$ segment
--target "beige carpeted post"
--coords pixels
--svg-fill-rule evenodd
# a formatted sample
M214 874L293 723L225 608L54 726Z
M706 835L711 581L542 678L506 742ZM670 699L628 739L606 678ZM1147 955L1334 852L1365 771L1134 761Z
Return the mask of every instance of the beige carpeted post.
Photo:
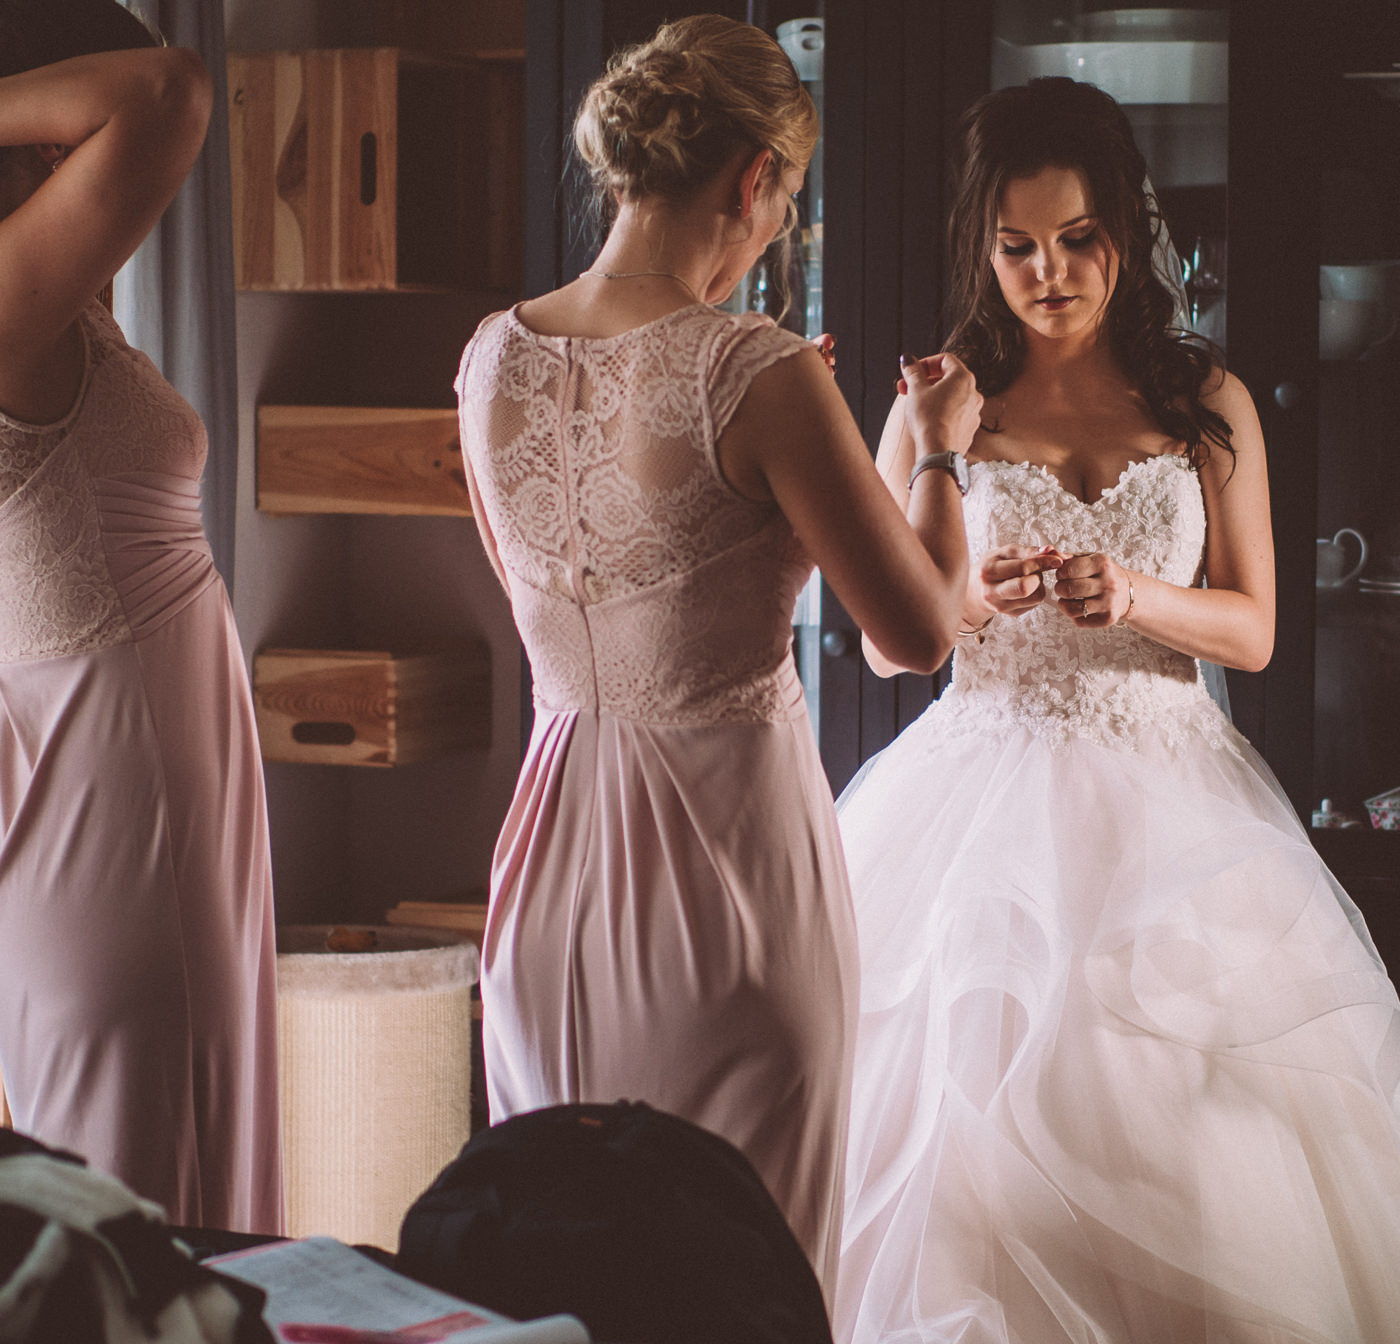
M396 1251L400 1223L407 1208L469 1138L472 993L479 969L479 951L465 936L451 931L388 927L350 929L351 938L374 936L373 950L345 952L327 948L327 926L287 926L278 930L279 1074L289 1235L322 1235Z

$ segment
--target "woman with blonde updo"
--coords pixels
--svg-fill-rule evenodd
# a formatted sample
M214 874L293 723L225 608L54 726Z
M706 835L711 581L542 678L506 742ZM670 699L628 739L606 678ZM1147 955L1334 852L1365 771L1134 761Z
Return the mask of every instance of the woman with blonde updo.
M714 309L788 223L819 130L813 105L780 47L760 30L714 15L665 25L650 42L619 54L582 102L574 139L614 220L595 263L570 284L485 320L466 349L457 386L467 472L484 547L509 595L534 674L536 715L532 739L496 854L484 955L486 1062L493 1121L553 1103L633 1098L685 1117L733 1141L757 1167L829 1289L837 1253L855 966L849 895L830 791L817 754L791 652L792 607L815 562L876 646L911 669L938 667L954 640L968 565L957 476L981 406L969 374L951 356L904 363L908 433L922 458L905 518L883 484L816 348L762 316Z

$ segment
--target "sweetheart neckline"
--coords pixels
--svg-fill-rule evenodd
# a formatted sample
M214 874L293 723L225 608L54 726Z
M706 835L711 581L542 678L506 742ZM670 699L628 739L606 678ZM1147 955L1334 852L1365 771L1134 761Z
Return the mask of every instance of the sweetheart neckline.
M970 470L980 467L1001 467L1027 470L1042 477L1053 489L1084 509L1091 511L1120 491L1138 469L1164 459L1179 463L1186 469L1192 469L1185 453L1163 452L1132 460L1123 468L1117 480L1107 487L1092 501L1086 501L1070 490L1042 464L1004 459L985 459L969 463Z

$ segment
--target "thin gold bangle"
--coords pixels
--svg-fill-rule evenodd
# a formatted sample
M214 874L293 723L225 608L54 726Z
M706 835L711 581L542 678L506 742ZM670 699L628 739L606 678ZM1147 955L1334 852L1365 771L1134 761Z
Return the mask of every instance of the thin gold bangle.
M1129 604L1120 620L1121 623L1126 623L1133 609L1135 597L1132 581L1128 579Z

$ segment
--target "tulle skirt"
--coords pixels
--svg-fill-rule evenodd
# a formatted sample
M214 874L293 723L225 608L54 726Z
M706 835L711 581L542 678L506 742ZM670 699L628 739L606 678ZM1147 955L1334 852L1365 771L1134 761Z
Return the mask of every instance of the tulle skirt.
M1075 740L1056 748L1025 729L980 736L953 730L936 705L854 780L838 806L857 912L862 981L835 1330L839 1344L1121 1344L1125 1343L1336 1344L1400 1340L1400 1016L1396 996L1356 909L1318 858L1264 763L1227 727L1224 745L1173 750L1148 734L1135 752Z

